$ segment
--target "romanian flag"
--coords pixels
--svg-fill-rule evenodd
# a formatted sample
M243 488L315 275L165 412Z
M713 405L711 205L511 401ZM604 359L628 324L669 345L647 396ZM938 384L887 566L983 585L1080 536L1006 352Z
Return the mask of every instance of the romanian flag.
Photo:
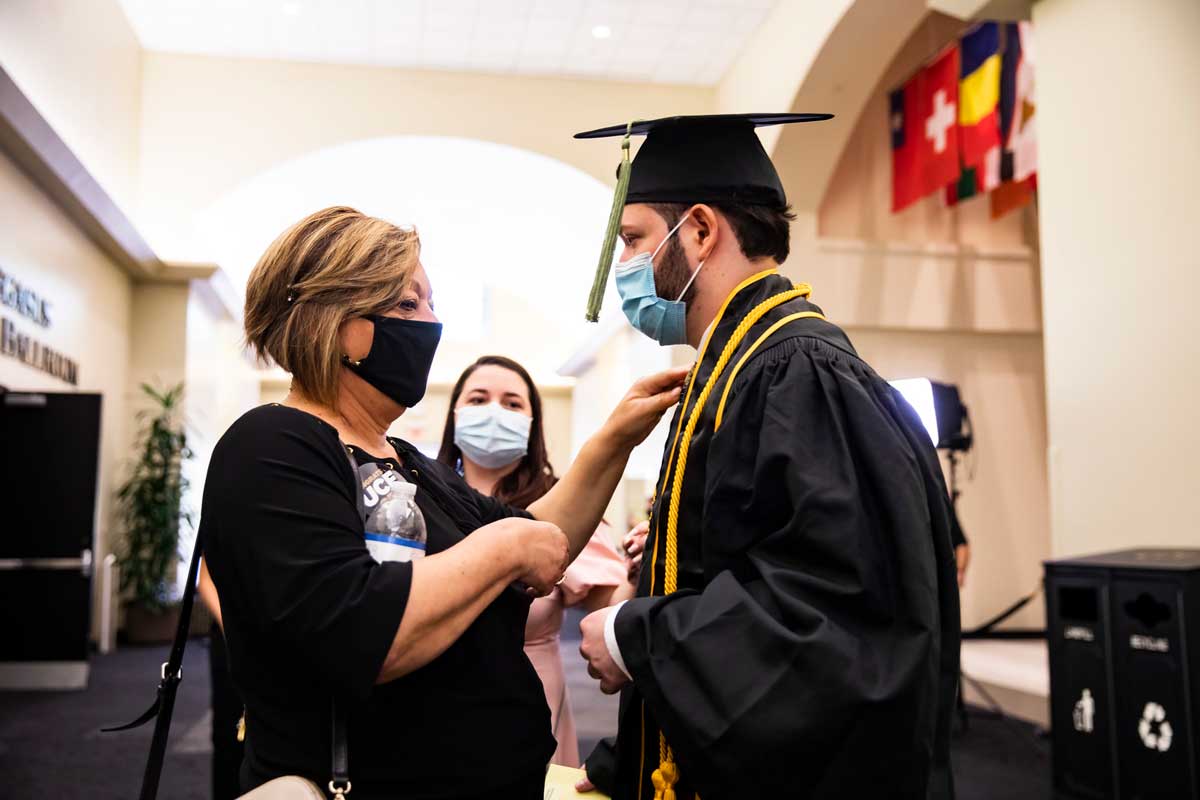
M960 74L958 120L960 156L964 169L982 166L990 150L1000 145L1000 134L998 108L1000 97L1001 59L999 44L999 27L997 23L989 22L978 25L961 40Z

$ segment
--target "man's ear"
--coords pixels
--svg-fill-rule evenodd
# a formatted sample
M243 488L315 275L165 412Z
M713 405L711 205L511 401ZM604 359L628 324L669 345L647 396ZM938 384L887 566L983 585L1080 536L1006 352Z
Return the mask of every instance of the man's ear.
M697 256L698 260L703 261L707 260L715 249L719 236L719 228L717 212L711 206L704 204L696 204L689 212L696 227L696 240L699 248Z

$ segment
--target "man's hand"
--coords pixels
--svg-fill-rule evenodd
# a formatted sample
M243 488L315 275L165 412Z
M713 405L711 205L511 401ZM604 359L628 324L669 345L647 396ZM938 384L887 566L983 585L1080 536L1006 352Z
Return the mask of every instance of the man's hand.
M600 690L606 694L613 694L619 691L629 680L620 669L609 653L604 636L605 623L613 608L604 608L590 614L580 622L582 638L580 653L588 664L588 672L590 676L600 681Z

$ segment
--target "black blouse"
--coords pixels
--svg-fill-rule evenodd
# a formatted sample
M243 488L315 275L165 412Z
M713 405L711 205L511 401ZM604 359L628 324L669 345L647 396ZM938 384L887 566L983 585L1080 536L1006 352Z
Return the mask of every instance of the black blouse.
M335 429L312 415L281 405L254 408L232 425L214 449L205 486L201 522L208 566L220 597L232 676L246 703L247 743L242 783L247 790L281 774L302 774L325 786L329 776L331 698L338 697L348 710L349 763L354 797L450 798L484 793L544 768L555 748L542 687L522 648L529 599L516 589L506 589L446 652L424 667L388 684L374 684L405 610L411 583L412 563L376 561L367 550L356 494L361 489ZM455 472L399 440L390 440L395 452L381 457L352 449L355 462L393 463L417 486L416 501L425 519L429 555L448 549L477 528L503 518L526 514L472 490Z

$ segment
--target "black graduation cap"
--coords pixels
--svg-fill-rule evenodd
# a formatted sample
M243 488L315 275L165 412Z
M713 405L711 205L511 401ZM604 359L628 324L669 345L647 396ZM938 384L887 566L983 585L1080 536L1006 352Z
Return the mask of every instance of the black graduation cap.
M755 132L756 127L831 119L831 113L782 113L778 114L732 114L670 117L647 121L637 121L574 134L576 139L623 137L623 157L617 172L617 188L587 310L587 319L596 322L612 258L621 213L625 204L650 202L785 206L787 202L780 178ZM647 136L632 163L629 158L630 136Z

